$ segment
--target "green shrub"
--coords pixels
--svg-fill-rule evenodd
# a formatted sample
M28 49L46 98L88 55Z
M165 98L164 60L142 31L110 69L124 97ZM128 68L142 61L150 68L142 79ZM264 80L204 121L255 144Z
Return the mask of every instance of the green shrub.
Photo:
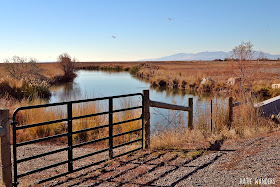
M136 74L140 69L140 67L138 66L134 66L129 69L130 74Z

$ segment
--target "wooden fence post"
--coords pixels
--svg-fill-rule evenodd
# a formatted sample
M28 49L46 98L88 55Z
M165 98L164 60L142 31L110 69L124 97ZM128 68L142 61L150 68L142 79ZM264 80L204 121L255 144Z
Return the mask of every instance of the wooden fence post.
M228 129L230 129L233 121L233 98L231 97L229 97L229 118L228 125Z
M12 173L11 156L10 137L10 124L8 118L9 120L9 109L0 109L0 120L1 124L5 129L6 133L5 135L1 137L1 158L2 176L2 180L5 186L8 187L12 187Z
M191 109L191 111L189 111L188 116L188 127L191 131L193 128L193 98L189 98L189 106Z
M143 90L144 102L144 109L143 113L144 117L144 129L145 145L145 149L149 149L150 147L150 103L149 94L149 90Z

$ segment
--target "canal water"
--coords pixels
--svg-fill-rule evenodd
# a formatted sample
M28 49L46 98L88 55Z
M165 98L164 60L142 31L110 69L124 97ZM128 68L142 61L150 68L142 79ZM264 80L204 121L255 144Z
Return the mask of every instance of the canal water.
M77 72L77 76L73 82L58 86L51 87L52 95L50 99L51 103L55 102L59 102L69 100L85 99L90 98L111 96L125 94L138 93L142 93L143 90L150 90L150 99L156 101L180 105L188 106L188 98L193 98L194 106L208 106L210 102L209 97L203 97L181 91L165 88L167 89L163 89L155 88L147 82L139 79L133 76L127 72L117 72L97 71L79 70ZM151 124L156 125L163 125L167 126L171 123L174 123L179 117L183 118L187 117L187 112L175 111L166 110L166 109L151 108ZM139 103L139 99L134 101Z

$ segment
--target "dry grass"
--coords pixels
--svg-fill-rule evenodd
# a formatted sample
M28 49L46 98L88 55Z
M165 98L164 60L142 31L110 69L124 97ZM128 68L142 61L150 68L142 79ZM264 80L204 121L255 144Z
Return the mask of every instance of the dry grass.
M202 78L209 77L215 81L214 89L217 88L221 89L226 86L225 84L228 78L239 76L239 71L238 67L234 62L226 61L166 61L162 62L79 62L76 64L76 68L98 67L107 67L108 70L113 69L126 70L131 69L136 66L140 66L140 69L137 74L149 80L149 82L158 86L160 81L164 81L168 85L172 87L178 87L182 89L187 89L195 87L199 87L199 84ZM261 88L270 88L271 84L280 82L280 65L279 61L252 61L248 66L248 72L254 72L250 78L250 83L253 87L253 89L258 90ZM64 73L56 67L55 63L37 63L42 70L43 75L48 78L52 78L58 75L62 75ZM0 64L0 75L6 75L3 64Z
M240 137L248 138L249 137L253 137L259 134L264 134L273 131L273 128L277 127L276 126L276 124L270 120L267 119L260 116L260 112L252 106L252 103L247 103L249 104L244 104L234 108L234 114L233 129L235 130L235 134Z
M187 90L193 90L205 92L212 92L230 89L232 88L226 84L227 80L231 77L240 77L240 70L238 66L235 62L227 61L165 61L163 62L158 61L154 62L82 62L77 65L78 68L100 67L99 69L106 68L103 70L121 70L126 71L140 67L136 72L131 71L139 77L149 81L152 85L159 86L165 86ZM272 84L280 82L280 66L279 61L252 61L247 66L247 71L251 73L248 81L253 91L264 95L269 94L268 97L278 95L280 94L280 90L272 90L271 85ZM212 85L200 85L202 78L210 78L216 82Z
M66 105L62 106L59 106L26 110L20 111L17 115L17 119L18 125L25 125L60 119L66 118L67 114ZM63 133L67 133L67 121L53 124L34 127L17 131L17 141L22 142ZM98 101L84 103L73 104L73 117L78 116L108 111L105 103L98 103ZM108 124L108 115L102 115L100 116L90 117L81 119L73 120L73 131L77 131L80 130ZM96 139L104 138L108 136L108 127L99 129L73 134L73 140L75 144ZM31 101L24 99L20 101L13 101L1 100L1 107L7 107L11 109L10 111L20 106L35 105L42 104L45 102L37 98ZM140 110L136 109L118 113L114 113L114 122L118 122L140 117ZM114 126L113 134L117 134L139 128L141 127L141 120L131 122ZM114 143L115 145L139 138L141 134L141 130L137 132L125 135L114 138ZM121 104L123 109L133 106L137 106L137 103L131 101L133 100L123 99ZM48 141L54 143L59 144L67 142L67 137L63 137ZM103 144L108 145L107 140L103 141L95 145L103 146Z
M41 70L42 68L42 75L48 78L51 78L58 75L63 75L63 73L60 69L56 67L55 63L36 63ZM4 69L4 64L1 64L0 62L0 75L3 76L8 76L9 74ZM20 65L19 63L18 65Z
M174 149L178 148L195 149L207 148L216 141L229 139L232 140L237 140L254 137L270 133L278 129L278 125L271 120L263 117L260 115L260 111L253 107L254 102L247 99L248 102L235 107L234 108L234 117L231 129L228 128L228 104L226 100L223 102L213 102L213 112L212 116L213 130L211 133L210 122L210 108L206 108L209 106L197 107L194 113L194 130L189 130L184 124L184 119L187 119L186 116L182 117L178 117L176 122L169 123L168 125L158 125L157 130L152 139L152 149Z
M206 148L208 145L206 137L203 134L200 130L193 130L191 131L186 128L181 128L180 130L170 129L159 132L153 135L153 136L151 140L151 148L154 149L191 149Z
M228 78L234 76L238 76L238 67L233 63L229 61L168 61L164 62L78 62L75 66L79 68L83 67L96 66L101 66L114 67L118 66L124 69L139 65L144 66L139 70L146 76L151 77L162 76L168 79L173 78L171 79L185 80L190 82L194 82L198 79L205 77L210 77L217 82L221 82L225 83ZM280 80L280 65L279 61L254 61L247 67L254 72L254 83L262 85L271 85L271 83L278 83ZM56 75L61 75L63 72L57 68L55 68L55 63L37 63L42 70L43 68L43 74L47 77L52 77ZM4 70L4 65L0 63L0 73L2 76L7 74Z
M43 80L33 79L28 80L22 79L18 80L10 77L9 76L5 76L5 77L0 78L0 96L3 97L3 96L15 98L21 100L19 99L27 98L31 99L35 97L45 98L45 99L49 98L51 94L49 88L50 86L48 82Z
M166 82L167 86L176 87L183 89L190 89L194 88L199 89L206 89L199 85L202 78L212 78L215 82L215 84L211 86L213 90L227 88L226 82L228 78L233 77L239 77L239 69L234 63L226 61L227 62L155 62L151 64L160 68L156 69L142 67L138 73L138 74L143 77L147 78L151 84L158 85L160 81ZM263 87L270 87L272 83L280 82L280 72L279 74L280 67L279 62L274 61L258 62L256 61L251 63L248 67L249 71L254 73L250 78L250 83L254 88Z
M28 71L24 72L27 66L26 63L22 64L21 63L15 64L13 62L14 67L16 67L23 71L24 73L14 76L11 72L9 73L5 68L5 64L0 64L0 95L1 97L5 96L13 98L20 100L24 98L28 98L31 99L35 97L40 97L45 99L49 98L51 94L49 88L51 83L54 82L55 78L63 74L56 66L55 64L39 63L36 65L36 69L34 69L30 72ZM17 69L13 67L13 71L17 71ZM29 69L32 69L30 66Z

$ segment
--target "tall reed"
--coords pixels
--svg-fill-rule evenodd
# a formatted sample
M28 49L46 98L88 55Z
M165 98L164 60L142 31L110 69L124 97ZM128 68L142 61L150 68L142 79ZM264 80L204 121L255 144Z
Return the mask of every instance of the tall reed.
M198 106L200 105L194 105L194 130L189 130L185 124L186 120L186 111L180 118L180 115L175 116L176 119L171 121L166 120L158 125L152 139L152 147L156 149L183 148L202 148L208 145L208 146L216 140L224 139L236 139L254 137L268 133L278 129L278 126L271 120L262 116L260 110L255 108L253 103L257 101L252 100L247 94L246 102L243 102L241 105L234 107L234 114L232 126L229 130L228 125L228 103L225 99L220 101L216 100L213 101L212 115L210 108L210 100L208 105ZM174 114L175 111L170 110L169 113ZM211 129L211 116L212 116L212 130Z
M67 118L67 111L66 104L62 106L58 106L25 110L19 112L17 116L18 125L25 125L60 119ZM67 133L68 122L61 122L48 125L39 126L17 131L17 138L18 142L31 140L63 133ZM108 111L108 102L104 101L94 101L92 102L88 102L73 104L73 110L72 115L74 117ZM72 121L73 127L73 132L81 130L108 124L108 114L103 115L78 119ZM73 139L74 143L78 143L103 138L109 136L108 127L100 128L101 129L87 131L73 134ZM141 115L141 109L134 110L130 110L116 113L113 114L114 123L140 117ZM124 132L130 131L141 127L141 120L135 121L114 126L113 131L115 135ZM141 135L141 131L133 133L114 138L114 144L118 144L139 138ZM138 102L131 99L122 99L118 105L121 108L129 108L135 106L139 106ZM18 101L12 105L21 106L42 104L46 102L39 99L35 99L31 101L27 100ZM59 144L67 141L66 137L60 138L51 141ZM105 143L104 142L95 145L101 145Z
M0 79L0 95L1 97L5 96L13 98L20 100L26 98L32 99L38 97L46 99L48 99L51 95L49 88L50 84L46 81L37 79L22 79L18 80L8 76L7 76Z

